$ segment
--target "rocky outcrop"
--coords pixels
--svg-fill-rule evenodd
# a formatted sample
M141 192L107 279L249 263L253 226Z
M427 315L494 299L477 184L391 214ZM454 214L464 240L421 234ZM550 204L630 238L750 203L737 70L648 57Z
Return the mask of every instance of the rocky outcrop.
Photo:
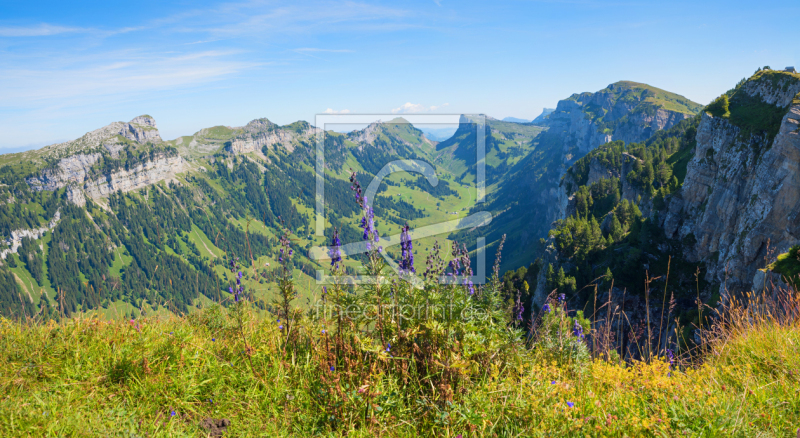
M41 191L42 190L54 191L64 187L70 184L82 184L87 178L90 173L92 166L103 156L99 153L93 153L89 154L77 154L60 159L55 167L46 169L36 176L27 179L28 184L35 190Z
M103 128L88 133L79 139L73 141L47 147L46 150L57 151L62 154L69 151L76 152L58 159L56 164L25 180L32 189L54 191L68 186L67 197L70 202L81 206L85 205L85 195L95 198L106 196L112 192L119 190L126 191L135 190L174 176L186 170L185 162L182 157L171 153L163 152L153 154L145 161L127 169L119 169L108 174L97 176L97 169L92 169L104 155L100 152L93 152L104 147L113 158L117 158L122 150L132 142L141 144L162 142L155 121L149 116L139 116L127 123L115 122Z
M15 230L11 232L11 236L1 243L9 247L0 251L0 259L6 259L7 256L12 253L16 253L21 245L24 238L38 239L42 237L46 232L54 229L60 219L60 210L57 210L54 215L53 219L45 226L34 229L25 229Z
M169 156L162 154L155 156L153 160L147 161L127 170L123 169L93 180L85 182L82 188L85 193L93 198L105 197L118 190L125 192L139 189L163 180L172 179L176 174L186 170L186 164L181 156Z
M549 127L551 132L559 132L564 140L562 163L570 164L601 144L616 140L628 142L638 142L646 140L659 130L670 128L683 120L693 116L687 112L668 110L649 100L657 91L671 96L688 105L696 105L679 96L658 90L643 84L621 81L595 93L574 94L569 98L558 102L557 109L542 121Z
M635 111L630 114L620 123L616 127L613 132L612 139L625 141L626 143L635 142L641 142L646 140L660 130L670 128L683 120L693 116L688 114L660 109L653 109L651 108L647 110Z
M315 136L321 130L305 123L298 130L288 129L281 127L271 122L267 119L257 119L250 122L243 128L244 132L232 139L226 147L226 151L238 154L253 152L261 152L264 147L272 148L280 146L290 152L294 150L296 143L301 140L316 142Z
M551 133L559 133L563 139L563 146L562 162L569 163L583 156L590 151L600 145L611 141L612 137L611 133L599 132L596 123L586 116L583 110L584 102L569 99L559 101L556 110L550 114L546 122L549 127Z
M120 122L114 122L104 127L90 132L78 139L48 146L42 149L43 156L56 159L70 156L81 153L94 152L105 144L107 149L116 147L115 145L126 140L141 143L151 142L158 143L162 141L154 119L146 114L135 118L128 123Z
M725 285L726 289L733 292L751 290L758 269L763 267L770 252L781 253L800 242L800 104L789 104L800 91L800 81L777 83L765 80L747 82L740 91L779 107L788 105L787 112L781 122L779 132L771 143L767 135L745 135L727 119L704 114L698 129L695 155L688 165L686 178L681 192L670 200L662 222L666 235L696 243L690 247L687 255L690 259L706 261L708 269L707 278Z
M138 189L150 184L174 177L178 173L186 170L186 164L182 157L162 153L154 155L153 159L139 164L127 170L121 169L111 173L92 178L91 166L100 159L101 154L80 154L61 159L57 167L43 171L39 176L30 178L26 181L35 190L44 190L53 191L65 187L69 187L67 194L70 201L78 205L86 204L81 190L93 198L105 196L114 191L119 190L125 192Z

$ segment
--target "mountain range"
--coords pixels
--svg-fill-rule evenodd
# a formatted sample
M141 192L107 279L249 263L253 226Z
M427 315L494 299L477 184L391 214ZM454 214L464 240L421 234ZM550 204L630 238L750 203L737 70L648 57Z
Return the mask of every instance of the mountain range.
M724 95L724 111L645 84L621 80L599 91L572 94L532 121L462 118L455 132L420 130L400 117L347 133L323 131L302 121L280 126L263 117L240 127L216 126L170 140L162 140L155 120L147 114L100 128L77 139L31 151L0 156L0 313L5 315L72 314L93 310L124 316L152 312L183 312L230 295L218 286L227 275L226 260L236 257L246 266L277 266L279 236L288 228L296 254L292 267L304 301L320 292L313 280L328 261L311 258L311 247L327 245L336 228L344 244L361 241L361 209L353 200L349 177L353 171L364 186L392 159L417 159L435 167L439 183L432 187L422 175L398 171L384 178L373 201L377 227L381 235L396 235L406 223L415 228L462 218L486 210L493 216L489 225L415 241L417 271L424 270L425 256L437 240L465 242L477 264L476 241L484 236L491 255L505 237L500 269L508 296L520 295L528 303L527 316L554 290L578 300L588 300L586 284L627 288L629 301L640 299L644 276L673 269L675 285L686 286L695 280L708 302L729 291L744 291L761 281L782 281L780 269L760 271L770 251L786 254L798 241L798 208L800 195L798 141L800 74L762 69ZM314 235L316 140L324 135L325 236ZM257 276L245 270L243 281L265 307L274 292L276 275ZM478 130L484 126L486 202L476 203ZM359 255L343 261L349 273L361 270ZM386 247L387 255L398 258L399 248Z

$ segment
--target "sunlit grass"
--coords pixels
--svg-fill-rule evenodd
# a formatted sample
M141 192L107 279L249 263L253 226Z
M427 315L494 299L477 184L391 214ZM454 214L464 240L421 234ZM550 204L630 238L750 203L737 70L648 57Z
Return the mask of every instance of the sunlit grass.
M204 436L201 423L205 418L231 420L226 436L510 436L754 436L793 436L800 425L800 325L796 319L748 318L742 308L715 329L716 335L704 355L678 369L661 360L623 364L594 360L582 377L542 359L537 352L521 348L517 353L482 370L474 364L467 366L468 382L446 401L380 372L361 369L357 364L332 374L321 359L321 331L311 323L304 328L311 342L293 354L284 354L281 334L274 319L251 310L246 313L244 332L251 350L249 356L228 310L214 306L185 318L172 316L144 318L132 322L91 317L72 320L60 325L53 322L32 324L0 320L0 436ZM340 405L335 428L318 394L334 394Z

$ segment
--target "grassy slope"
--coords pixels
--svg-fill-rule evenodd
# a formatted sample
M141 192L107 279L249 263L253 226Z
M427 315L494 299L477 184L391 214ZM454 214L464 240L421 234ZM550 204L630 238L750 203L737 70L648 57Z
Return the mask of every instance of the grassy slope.
M452 402L411 397L417 391L377 373L358 381L345 369L332 373L319 362L318 349L296 357L284 357L275 350L281 335L272 319L251 314L244 329L253 348L252 363L259 376L252 374L233 320L211 308L185 320L176 317L146 318L132 323L91 318L70 321L67 325L21 325L0 319L0 436L205 436L199 425L204 418L231 420L228 436L450 436L751 436L794 436L800 416L800 323L783 326L765 323L747 331L734 331L725 344L705 357L703 364L676 372L660 361L622 366L596 359L582 377L538 360L534 354L523 350L512 361L478 374ZM346 401L337 411L342 422L333 430L314 391L335 392Z
M701 110L703 106L690 100L683 96L660 89L646 84L629 81L620 81L613 84L614 88L611 92L613 100L620 99L634 101L644 96L640 103L663 108L667 110L693 115L696 114ZM574 94L568 99L573 100L580 100L588 96L593 93ZM611 91L607 88L598 92L608 92Z

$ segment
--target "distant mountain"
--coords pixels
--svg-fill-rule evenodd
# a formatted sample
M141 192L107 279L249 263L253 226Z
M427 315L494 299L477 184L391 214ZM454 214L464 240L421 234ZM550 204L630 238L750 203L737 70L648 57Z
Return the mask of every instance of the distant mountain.
M501 120L505 122L522 123L530 123L531 121L526 119L522 119L513 117L506 117Z
M428 139L439 142L446 140L452 136L456 132L457 128L456 126L451 127L439 128L433 128L426 126L418 127L425 135Z
M629 82L605 91L601 101L609 103L605 109L590 109L592 123L610 130L611 139L570 164L560 181L555 198L547 197L548 203L556 206L549 231L534 255L526 248L510 249L537 259L523 275L529 283L531 308L541 308L550 293L563 293L576 308L591 307L594 299L611 304L626 313L622 319L631 326L646 326L648 313L672 313L678 322L655 340L656 346L669 344L670 331L697 319L697 301L713 309L732 298L771 289L791 290L786 284L800 285L800 152L800 73L762 69L740 83L692 117L677 117L697 107L664 94L666 102L658 103L658 92L640 84L625 89ZM508 179L514 183L497 191L497 207L507 209L490 224L510 233L510 241L528 243L518 229L529 226L546 204L526 201L533 191L524 179ZM648 283L656 277L669 300L645 306ZM627 96L649 95L655 101L649 109L635 109L644 102ZM621 100L631 111L609 117ZM587 106L596 101L593 95L570 100ZM646 135L655 128L660 128L644 141L626 141ZM638 124L646 117L656 116L650 126ZM673 126L652 123L680 119ZM514 202L513 194L525 193ZM571 141L588 138L572 136Z
M541 114L531 121L531 123L542 123L548 115L555 111L555 109L547 108L543 108L543 110Z
M278 237L288 227L295 255L292 265L303 298L311 296L317 269L326 269L325 261L314 260L308 252L312 246L325 244L337 228L344 244L360 241L363 233L357 226L362 213L354 202L348 177L352 168L365 188L386 164L396 159L418 159L434 164L438 178L436 187L415 173L395 173L382 180L373 207L382 236L396 234L407 221L414 228L461 218L484 209L495 215L490 226L437 238L457 239L474 248L476 236L487 236L487 244L496 245L502 234L509 234L503 258L503 269L531 263L539 237L544 237L559 209L558 183L566 168L595 147L610 140L637 141L688 117L700 106L684 98L643 84L620 82L596 93L576 94L561 102L542 124L522 124L485 117L486 202L475 207L477 120L463 115L457 128L419 129L402 119L373 123L363 129L345 133L325 131L325 237L314 235L316 143L320 129L302 121L280 126L263 117L240 127L216 126L168 141L162 140L154 118L144 115L127 122L116 122L74 140L36 150L0 156L0 285L0 314L74 314L96 308L110 315L165 310L184 312L200 304L227 298L224 258L235 256L245 268L254 263L278 269ZM275 276L245 277L243 281L263 304L271 301ZM436 236L415 241L420 272ZM346 271L355 274L360 267L359 255L344 260ZM60 303L59 290L64 292L64 308L56 310ZM396 255L397 248L386 247L385 254Z
M540 238L546 237L551 223L559 217L559 183L567 168L589 152L602 144L621 139L623 143L644 141L659 130L668 129L697 113L702 106L679 95L644 84L622 80L594 93L578 93L558 102L557 108L539 125L512 125L538 127L544 130L533 142L527 154L506 171L501 180L491 181L495 188L489 195L488 204L479 206L492 212L496 216L488 228L454 235L454 239L466 241L481 235L487 236L487 242L496 243L504 233L509 236L504 250L503 267L507 269L530 263L540 249L538 243Z
M400 118L347 133L325 132L325 237L314 236L316 142L319 129L303 121L281 126L262 117L240 127L216 126L164 142L152 117L142 115L128 122L116 122L74 140L22 153L0 155L0 316L61 315L61 296L65 316L96 309L112 317L160 311L186 312L196 305L230 298L225 260L237 256L242 268L271 266L266 276L253 276L248 268L242 281L263 308L272 302L275 278L280 268L277 238L288 228L295 255L291 263L301 300L311 296L317 269L327 269L330 264L310 258L310 247L328 243L334 228L338 229L343 244L362 241L362 231L357 227L362 213L353 197L349 176L352 168L365 188L386 164L401 157L435 163L442 152L417 128ZM432 187L423 176L401 172L384 177L372 202L380 236L396 235L406 222L415 227L461 218L472 204L468 183L462 183L443 165L437 165L438 184ZM347 272L355 275L362 259L355 254L342 262ZM415 251L424 251L446 235L416 240ZM397 259L398 248L386 246L385 253ZM424 271L424 257L418 257L417 271Z

